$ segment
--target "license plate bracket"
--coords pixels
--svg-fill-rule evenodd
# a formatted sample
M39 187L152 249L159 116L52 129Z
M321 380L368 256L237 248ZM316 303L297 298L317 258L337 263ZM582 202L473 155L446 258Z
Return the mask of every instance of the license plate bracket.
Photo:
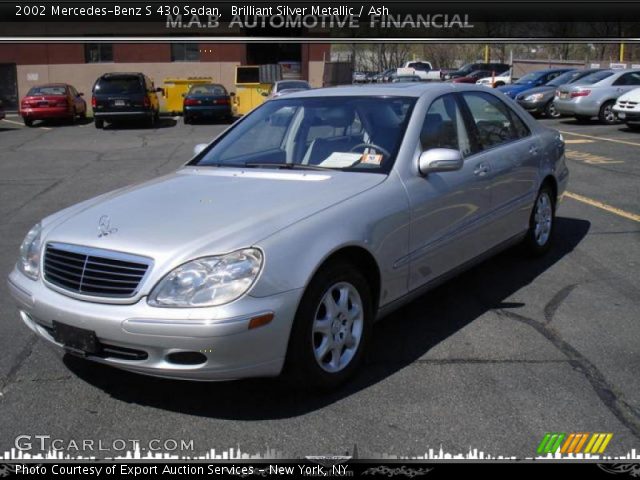
M126 105L126 104L125 100L115 100L114 102L114 106L122 107Z
M94 331L72 326L55 321L53 321L53 336L55 341L72 350L84 353L95 354L99 353L101 348Z

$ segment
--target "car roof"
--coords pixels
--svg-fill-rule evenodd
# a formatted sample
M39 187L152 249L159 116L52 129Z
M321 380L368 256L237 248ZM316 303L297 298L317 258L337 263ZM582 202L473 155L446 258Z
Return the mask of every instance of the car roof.
M352 85L320 88L298 92L287 95L287 99L294 98L346 96L386 96L413 97L417 98L429 93L438 94L450 93L457 91L490 91L487 87L455 83L430 83L413 82L409 83L397 83Z

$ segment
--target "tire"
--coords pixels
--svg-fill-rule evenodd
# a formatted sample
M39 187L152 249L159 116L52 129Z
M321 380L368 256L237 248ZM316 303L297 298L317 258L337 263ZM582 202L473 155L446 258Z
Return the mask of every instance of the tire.
M23 119L25 126L30 127L34 126L33 125L33 120L31 119L25 118Z
M192 123L192 121L189 116L184 115L186 116L183 117L183 121L185 125L188 124Z
M615 103L614 101L606 101L601 107L598 114L598 118L601 123L608 125L612 125L618 123L618 119L616 114L612 109Z
M544 109L544 112L547 118L556 119L561 117L561 115L557 110L554 104L553 100L552 100L547 103L547 104Z
M80 113L80 118L82 119L86 119L87 117L87 113L86 106L85 108L81 114Z
M94 122L96 129L103 129L104 127L104 120L102 119L96 119L98 118L94 119Z
M295 385L323 389L334 389L353 376L362 362L370 339L373 320L373 308L371 291L368 283L362 273L350 264L334 262L321 268L307 287L297 311L290 336L285 367L285 377ZM326 305L333 305L335 310L333 316ZM319 350L323 345L327 345L324 355Z
M550 249L553 242L555 227L555 220L556 200L551 187L548 183L544 183L539 191L534 204L530 218L529 227L522 245L526 254L530 256L540 256L546 253Z

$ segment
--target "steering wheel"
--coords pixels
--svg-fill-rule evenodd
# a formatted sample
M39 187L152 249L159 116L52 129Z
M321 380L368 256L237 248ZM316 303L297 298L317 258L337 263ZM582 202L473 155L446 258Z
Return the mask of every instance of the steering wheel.
M382 152L383 153L388 157L391 157L390 153L384 148L376 144L370 143L361 143L356 145L349 150L349 152L352 152L356 149L362 147L368 148L372 148Z

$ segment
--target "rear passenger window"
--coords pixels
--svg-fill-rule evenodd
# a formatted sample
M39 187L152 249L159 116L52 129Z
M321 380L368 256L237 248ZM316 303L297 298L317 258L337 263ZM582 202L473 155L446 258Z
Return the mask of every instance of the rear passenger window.
M435 100L428 109L423 125L420 136L420 140L422 149L424 151L434 148L446 148L458 150L466 157L471 154L471 148L468 134L466 129L463 115L462 115L457 102L453 95L446 95Z
M479 92L465 92L463 96L472 116L476 129L479 144L482 149L488 149L523 137L529 135L529 130L521 119L503 102L491 94Z

